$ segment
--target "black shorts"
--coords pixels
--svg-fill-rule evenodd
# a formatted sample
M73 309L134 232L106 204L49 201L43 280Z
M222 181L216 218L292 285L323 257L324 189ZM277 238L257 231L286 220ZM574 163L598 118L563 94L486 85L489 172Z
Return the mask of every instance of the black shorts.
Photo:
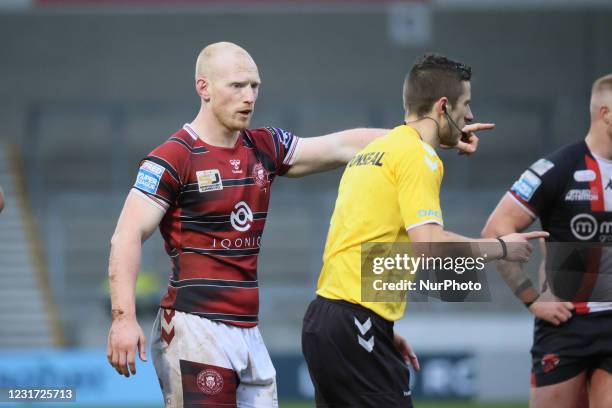
M408 367L395 347L393 341L393 323L384 319L368 309L352 303L317 297L310 305L304 317L302 333L302 348L315 389L316 406L334 408L354 407L361 408L373 407L378 408L413 407L409 385L410 375Z
M534 342L531 350L532 358L532 386L538 387L560 383L574 377L584 371L590 372L596 369L600 368L612 373L612 313L585 314L573 314L569 320L559 326L555 326L545 321L536 318L534 326Z

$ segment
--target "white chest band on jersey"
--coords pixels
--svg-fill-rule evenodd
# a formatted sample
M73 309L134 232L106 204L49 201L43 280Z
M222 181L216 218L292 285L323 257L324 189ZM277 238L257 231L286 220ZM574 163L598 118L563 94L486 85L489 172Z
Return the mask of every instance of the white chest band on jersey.
M594 154L592 155L596 160L600 170L602 181L602 186L604 193L604 207L606 211L612 211L612 160L607 160L598 156Z

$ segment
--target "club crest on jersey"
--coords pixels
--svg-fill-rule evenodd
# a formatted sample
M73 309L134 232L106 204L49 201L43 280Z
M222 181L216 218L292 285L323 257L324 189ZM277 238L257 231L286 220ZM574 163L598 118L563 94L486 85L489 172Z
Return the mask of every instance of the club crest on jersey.
M218 169L212 169L208 170L196 171L196 175L198 186L198 190L202 193L212 191L221 190L223 189L222 180Z
M556 354L548 354L544 355L541 361L544 373L548 373L555 369L559 364L560 360L559 356Z
M252 173L252 177L256 185L257 185L262 188L266 187L266 186L268 182L268 173L265 169L261 163L256 163L253 167Z
M224 383L223 378L219 372L215 370L211 369L205 369L198 374L196 379L197 385L201 392L207 395L214 395L218 394L222 391Z
M240 165L241 161L238 159L231 159L229 161L232 167L232 173L237 174L242 173L242 169L240 169Z

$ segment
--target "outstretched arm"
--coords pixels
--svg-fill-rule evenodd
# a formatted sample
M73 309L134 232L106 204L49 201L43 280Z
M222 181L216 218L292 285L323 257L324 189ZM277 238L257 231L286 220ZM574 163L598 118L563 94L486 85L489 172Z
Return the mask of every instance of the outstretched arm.
M141 360L146 361L145 344L145 337L136 319L135 304L135 287L137 275L140 268L141 247L143 242L149 238L159 224L164 214L161 209L147 202L145 198L139 197L137 192L131 191L127 198L111 241L111 248L109 262L109 276L112 313L112 322L108 337L107 356L110 364L116 369L119 374L129 377L130 373L135 374L135 349L139 348Z
M388 133L390 129L364 128L358 128L336 132L322 136L300 139L300 143L292 166L286 174L290 177L300 177L315 173L330 170L345 165L359 151L376 139ZM473 132L495 128L493 124L483 124L478 123L465 126L463 130L468 134L468 140L459 142L454 148L463 154L473 154L477 149L479 139Z
M319 172L330 170L341 166L347 163L358 151L362 149L375 139L381 137L390 131L386 129L357 128L337 132L322 136L307 138L301 138L299 146L292 166L286 174L290 177L300 177Z
M449 253L432 253L431 249L434 248L439 252L441 250L447 251L451 250L455 252L453 255L457 256L484 257L487 262L502 258L516 262L527 262L531 254L531 246L528 241L534 239L547 237L548 233L541 231L535 231L527 233L513 233L505 234L500 238L504 241L506 248L506 252L504 255L504 250L500 242L495 238L491 238L475 239L467 237L445 230L441 225L434 223L428 223L408 229L408 233L411 241L415 247L422 248L423 252L430 252L430 255L439 256L445 256ZM468 245L458 245L453 247L449 246L437 247L430 245L432 243L453 243L470 244ZM424 243L425 246L419 247L418 243Z

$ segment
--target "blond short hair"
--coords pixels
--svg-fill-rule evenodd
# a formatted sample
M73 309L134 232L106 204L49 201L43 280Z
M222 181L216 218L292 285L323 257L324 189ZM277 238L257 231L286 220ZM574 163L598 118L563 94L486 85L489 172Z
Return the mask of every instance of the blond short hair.
M596 80L593 85L592 90L592 94L601 93L599 92L608 91L612 91L612 74L608 74L608 75L602 77Z
M197 57L195 69L195 78L196 80L203 77L207 77L213 74L213 60L220 55L229 53L243 55L247 56L251 58L246 50L236 44L229 42L218 42L209 45L202 49Z

